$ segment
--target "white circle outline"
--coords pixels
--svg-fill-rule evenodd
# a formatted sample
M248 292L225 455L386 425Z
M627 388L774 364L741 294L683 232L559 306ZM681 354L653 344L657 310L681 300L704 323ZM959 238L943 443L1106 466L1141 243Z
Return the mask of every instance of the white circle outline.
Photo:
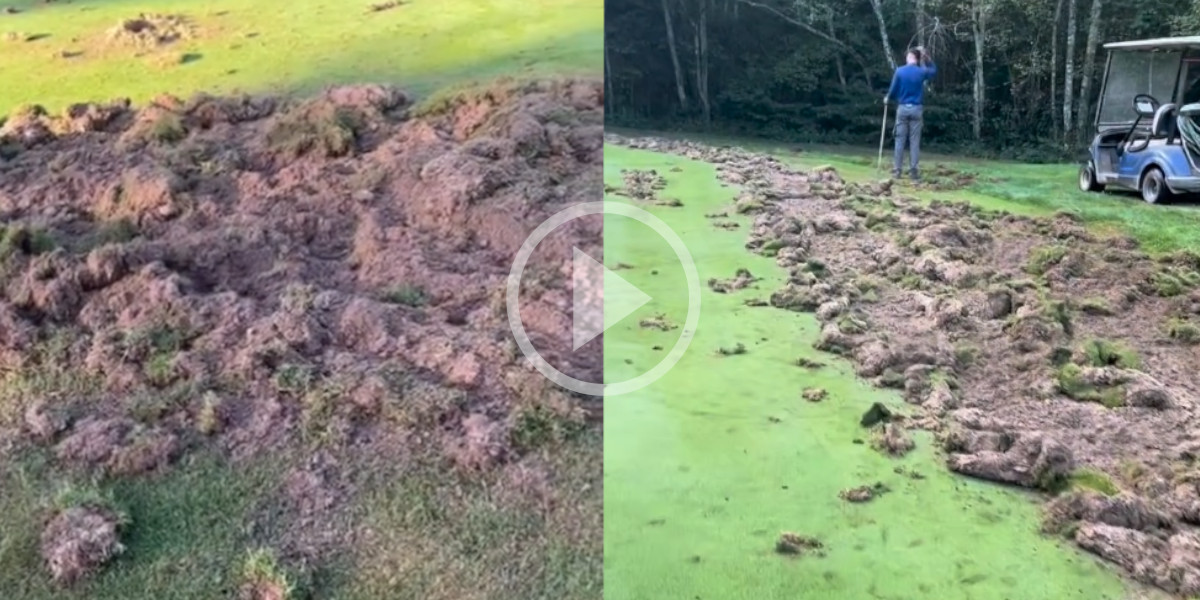
M650 213L631 204L606 201L595 201L572 206L553 215L536 228L525 240L514 259L506 285L506 301L510 328L521 351L544 376L563 388L587 395L608 397L632 392L649 385L661 377L679 361L694 337L700 316L701 288L694 260L681 238L662 220ZM652 369L632 379L616 383L602 383L586 382L567 375L548 363L533 346L520 319L519 294L522 273L538 244L555 229L568 221L584 216L608 213L632 218L648 226L668 242L684 269L688 290L688 311L682 333L669 353Z

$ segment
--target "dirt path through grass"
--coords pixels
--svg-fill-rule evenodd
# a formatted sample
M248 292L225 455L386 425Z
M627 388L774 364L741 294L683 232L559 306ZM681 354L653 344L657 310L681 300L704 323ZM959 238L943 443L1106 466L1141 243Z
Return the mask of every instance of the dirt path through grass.
M611 146L605 147L605 182L612 187L622 186L622 169L655 169L669 182L659 197L680 199L682 207L643 206L670 224L691 250L702 280L730 278L741 267L764 280L733 295L704 290L701 322L690 350L670 373L647 389L606 401L605 476L605 597L611 600L649 598L712 599L825 598L1122 599L1126 594L1119 577L1093 560L1038 534L1037 508L1028 496L1004 488L951 475L934 459L929 438L917 437L917 450L902 459L890 459L853 440L868 437L858 420L874 400L897 406L900 399L857 382L848 365L812 350L818 324L812 316L742 305L745 298L765 298L782 284L785 273L770 260L744 250L749 219L734 216L740 229L719 230L703 215L729 209L735 190L719 186L713 166L686 159ZM679 333L638 326L639 320L663 314L668 322L682 323L687 310L683 277L668 246L637 223L616 216L605 221L605 262L610 268L625 263L621 275L655 299L605 335L605 371L608 381L626 380L654 366ZM824 556L785 557L775 553L776 539L785 530L816 537L824 544ZM868 503L850 504L838 498L843 489L882 482L893 491ZM809 386L825 389L829 396L818 403L800 397ZM799 357L830 364L811 371L794 365ZM725 356L717 351L741 343L747 353Z

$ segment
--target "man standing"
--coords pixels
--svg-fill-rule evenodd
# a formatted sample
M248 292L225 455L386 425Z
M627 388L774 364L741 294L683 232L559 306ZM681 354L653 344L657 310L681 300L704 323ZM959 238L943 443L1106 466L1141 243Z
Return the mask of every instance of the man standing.
M918 171L920 139L923 121L923 100L924 84L936 74L936 68L922 47L917 47L908 51L905 65L896 69L889 91L884 99L885 104L895 100L898 104L895 129L895 147L893 177L900 178L902 171L902 160L906 142L910 153L910 176L914 182L920 179Z

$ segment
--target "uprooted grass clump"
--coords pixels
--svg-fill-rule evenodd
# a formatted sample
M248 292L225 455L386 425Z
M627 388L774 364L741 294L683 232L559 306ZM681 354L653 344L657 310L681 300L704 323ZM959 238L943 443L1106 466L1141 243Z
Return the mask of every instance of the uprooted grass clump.
M800 555L812 550L819 550L823 548L823 543L819 540L813 537L806 536L791 532L783 532L777 541L776 546L776 552L781 554L790 555Z
M267 145L274 151L285 157L295 159L309 154L325 158L345 156L353 151L363 124L363 117L353 109L318 100L307 102L274 117L266 134Z
M1141 365L1141 360L1136 351L1121 342L1098 339L1094 339L1086 342L1081 348L1084 358L1089 365L1096 367L1107 367L1112 366L1127 369L1139 369Z
M1030 274L1038 276L1044 275L1054 266L1065 258L1069 249L1066 245L1050 245L1036 248L1031 254L1025 270Z
M239 600L292 600L303 597L297 576L281 564L275 552L270 549L260 548L249 552L243 562L240 575L242 583L238 593Z
M1165 326L1167 335L1170 339L1184 344L1193 345L1200 343L1200 326L1199 326L1187 319L1176 317L1168 320Z
M1157 295L1166 298L1181 296L1200 285L1200 273L1186 268L1176 268L1168 267L1154 273L1150 279L1150 285Z
M1086 489L1094 491L1107 496L1113 496L1118 494L1120 490L1108 475L1098 470L1084 468L1075 470L1069 477L1069 481L1070 487L1078 489Z
M68 586L94 573L126 550L120 538L130 522L128 514L110 496L90 487L67 486L59 490L54 499L53 515L47 522L40 539L40 554L54 581Z
M428 294L424 288L420 286L411 284L403 284L392 288L384 294L384 299L389 302L413 308L418 308L427 304L429 300Z
M718 348L718 354L722 356L730 356L746 354L748 351L744 344L739 342L732 347L722 347Z
M1058 370L1056 379L1058 391L1075 400L1086 402L1097 402L1109 408L1118 408L1125 405L1124 391L1120 386L1110 387L1099 387L1086 380L1083 376L1083 368L1074 363L1068 363L1061 366Z

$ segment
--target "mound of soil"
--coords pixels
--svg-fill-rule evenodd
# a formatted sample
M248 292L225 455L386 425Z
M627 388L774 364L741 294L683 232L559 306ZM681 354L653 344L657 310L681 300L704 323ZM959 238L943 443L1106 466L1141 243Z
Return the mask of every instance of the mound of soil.
M622 170L624 187L616 191L620 195L644 202L654 203L657 199L657 192L666 188L666 179L653 170L646 171L638 170Z
M194 27L189 19L183 15L149 14L143 13L134 18L122 20L119 24L108 30L107 37L111 43L139 48L162 46L190 38L194 35Z
M916 412L905 423L936 431L945 448L948 467L964 474L1054 492L1073 485L1074 474L1085 468L1162 518L1113 521L1106 510L1068 510L1063 532L1084 548L1126 568L1134 577L1180 595L1200 594L1200 567L1191 549L1200 533L1200 436L1193 424L1200 369L1194 344L1200 341L1200 256L1149 257L1131 238L1097 238L1069 214L1037 219L981 210L964 203L923 203L898 194L889 184L847 184L833 170L797 171L776 160L736 148L716 149L688 142L610 137L609 142L715 163L723 181L743 188L736 205L756 215L746 248L774 259L792 276L770 299L775 308L814 313L824 326L815 347L848 357L860 376L902 390ZM864 427L888 418L880 405L863 417Z
M48 522L43 531L41 539L41 555L56 582L69 585L94 572L125 550L119 540L120 518L111 511L99 507L79 506L61 511Z
M342 86L300 103L259 97L161 99L136 112L126 103L75 106L62 117L35 110L4 124L0 142L18 147L15 157L0 160L0 373L27 377L38 384L6 387L34 392L3 399L4 423L26 422L22 430L0 428L0 438L54 445L59 463L121 477L165 467L199 446L216 446L240 458L301 437L357 447L398 439L439 453L448 462L472 471L502 466L537 448L537 439L516 444L518 426L535 415L541 431L575 430L595 403L560 393L520 357L507 322L505 284L515 252L534 227L568 205L588 200L602 183L602 86L593 80L513 84L456 100L417 117L407 94L382 86ZM572 247L600 256L600 220L584 217L559 228L532 254L521 291L523 325L544 359L580 380L601 381L600 338L573 352L570 327ZM332 503L320 471L298 473L288 484L303 514Z

